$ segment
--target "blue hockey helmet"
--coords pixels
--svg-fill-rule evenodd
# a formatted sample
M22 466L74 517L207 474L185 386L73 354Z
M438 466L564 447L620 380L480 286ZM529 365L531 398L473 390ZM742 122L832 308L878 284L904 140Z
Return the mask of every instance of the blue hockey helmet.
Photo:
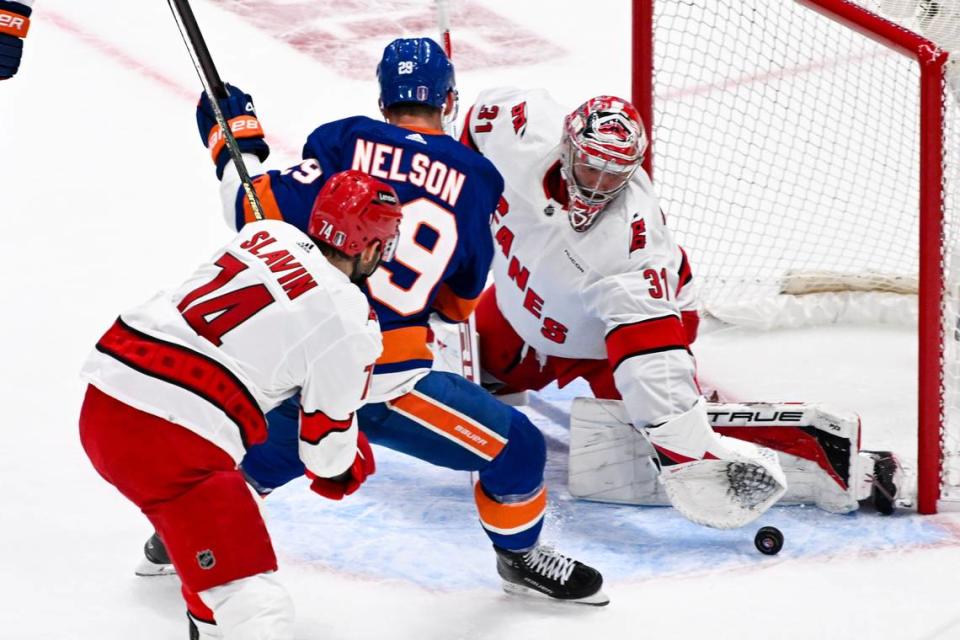
M395 39L385 47L382 58L377 68L377 74L380 87L380 100L383 108L399 103L419 103L442 108L450 91L455 91L455 78L453 66L438 43L429 38Z

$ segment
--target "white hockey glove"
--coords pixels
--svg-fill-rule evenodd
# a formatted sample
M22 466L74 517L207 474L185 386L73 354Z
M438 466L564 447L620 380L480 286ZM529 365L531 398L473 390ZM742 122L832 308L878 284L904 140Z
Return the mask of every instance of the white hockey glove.
M689 411L663 424L642 430L656 451L660 468L660 481L673 506L692 522L723 529L743 526L755 520L774 504L786 492L787 482L775 453L750 443L718 435L711 428L707 418L705 401L701 398Z

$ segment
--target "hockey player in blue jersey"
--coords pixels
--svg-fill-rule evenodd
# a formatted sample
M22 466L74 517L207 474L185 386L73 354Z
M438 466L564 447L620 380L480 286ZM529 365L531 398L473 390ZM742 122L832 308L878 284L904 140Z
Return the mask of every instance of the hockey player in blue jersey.
M503 179L489 161L442 132L443 121L455 115L456 95L453 67L437 43L427 38L396 40L386 47L377 71L383 122L358 115L319 126L307 139L300 164L284 171L262 169L269 150L249 96L233 86L220 104L243 153L266 217L281 219L305 229L311 205L327 177L345 169L358 169L391 184L401 200L404 215L394 259L382 265L366 282L366 292L381 322L384 350L374 369L368 403L358 414L359 425L369 441L447 468L479 472L474 494L480 520L496 551L497 567L508 592L534 591L561 600L603 605L609 601L601 590L602 578L598 571L538 543L548 500L544 483L545 445L542 435L524 414L499 402L478 386L457 375L431 370L432 354L428 347L428 320L432 312L449 322L463 321L471 314L486 283L493 250L489 222L503 189ZM305 473L297 455L297 404L294 398L268 415L270 439L249 450L241 466L254 487L265 493ZM238 229L253 217L204 95L198 106L198 126L216 165L229 224ZM332 482L323 493L338 500L345 492Z

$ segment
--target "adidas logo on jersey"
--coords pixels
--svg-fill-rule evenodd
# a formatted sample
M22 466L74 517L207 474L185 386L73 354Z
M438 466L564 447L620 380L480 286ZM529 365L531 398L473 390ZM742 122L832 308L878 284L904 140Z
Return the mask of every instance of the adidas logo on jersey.
M414 134L406 135L405 139L418 142L422 144L427 144L426 140L418 133L412 133Z
M316 246L312 243L308 242L297 242L297 245L301 248L306 252L310 252Z

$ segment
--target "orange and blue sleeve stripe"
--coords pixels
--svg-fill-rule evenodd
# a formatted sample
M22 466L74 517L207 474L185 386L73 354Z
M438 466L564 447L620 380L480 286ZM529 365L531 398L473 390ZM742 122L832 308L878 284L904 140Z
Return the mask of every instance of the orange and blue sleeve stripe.
M426 326L410 326L393 329L382 330L383 352L375 363L374 374L390 373L418 368L428 368L432 366L433 355L428 346L429 331Z
M278 171L272 170L253 179L253 185L261 203L265 219L281 220L293 225L305 232L308 226L313 204L323 183L322 178L308 184L300 183L289 174L285 175ZM237 229L255 220L250 204L242 187L240 187L236 196L235 205Z
M444 318L447 322L463 322L473 313L479 301L479 295L469 298L458 295L448 284L442 284L432 304L433 309Z

